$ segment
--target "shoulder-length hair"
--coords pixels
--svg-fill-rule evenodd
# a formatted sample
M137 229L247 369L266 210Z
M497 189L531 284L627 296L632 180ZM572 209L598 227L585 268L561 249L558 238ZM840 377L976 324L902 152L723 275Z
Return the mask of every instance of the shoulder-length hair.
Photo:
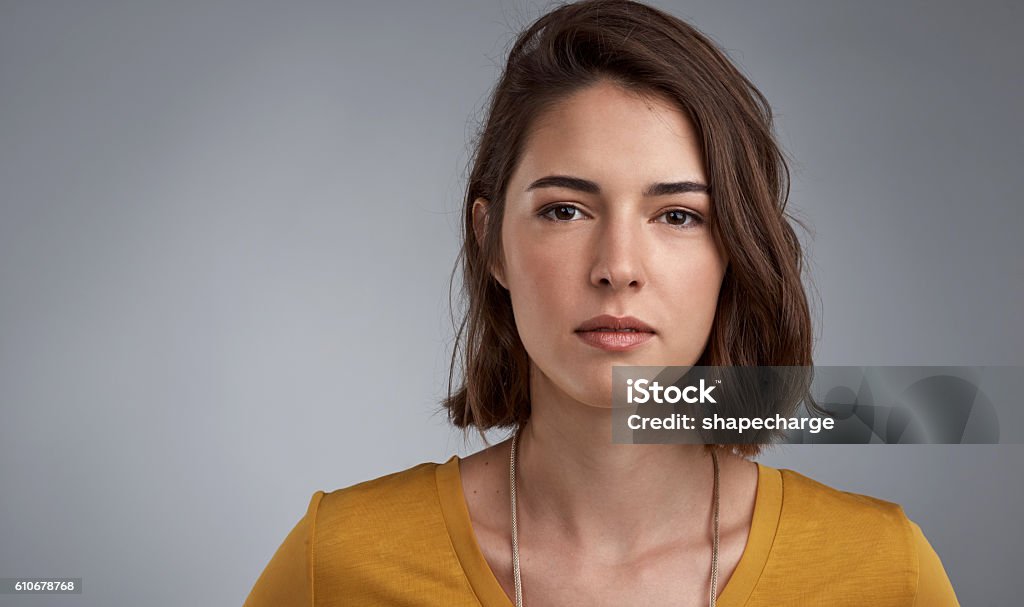
M709 225L729 259L708 341L696 365L809 367L812 363L812 324L802 280L802 250L785 209L789 193L789 169L773 134L772 113L766 99L711 40L686 22L650 6L628 0L587 0L558 7L539 18L516 38L490 100L488 113L477 138L463 205L462 246L452 278L461 266L466 304L456 335L444 404L453 425L465 429L515 428L530 418L529 359L516 328L510 296L489 271L499 265L506 188L533 122L552 104L606 78L632 91L668 98L690 119L698 135L715 208ZM473 203L479 197L490 201L485 235L478 241L473 228ZM761 450L759 444L733 445L737 452L753 456ZM453 390L453 378L461 362L462 384Z

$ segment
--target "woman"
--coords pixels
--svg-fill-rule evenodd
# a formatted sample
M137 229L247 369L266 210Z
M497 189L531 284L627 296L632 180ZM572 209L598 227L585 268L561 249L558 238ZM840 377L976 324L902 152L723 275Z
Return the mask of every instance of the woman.
M510 428L513 436L464 459L453 456L332 492L315 492L306 514L279 548L253 589L245 605L619 605L957 605L956 598L936 553L898 505L829 488L795 472L751 462L760 445L612 445L609 429L612 365L811 365L811 322L801 280L801 247L784 213L788 189L786 164L772 136L771 112L764 98L708 39L687 24L656 9L624 0L595 0L562 6L543 16L518 37L494 94L467 186L462 257L468 312L459 333L463 382L444 403L453 423L464 429Z

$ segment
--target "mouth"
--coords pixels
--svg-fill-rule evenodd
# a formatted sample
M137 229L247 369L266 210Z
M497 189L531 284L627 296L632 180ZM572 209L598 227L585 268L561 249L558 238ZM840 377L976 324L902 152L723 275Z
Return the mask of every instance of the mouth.
M622 317L617 317L609 315L601 315L590 319L575 330L576 335L584 342L591 346L605 351L616 352L626 351L639 347L653 338L656 333L654 329L639 319L630 316Z
M586 321L576 329L576 333L585 332L604 332L627 333L647 333L654 334L656 331L646 323L637 318L631 316L617 317L605 314L594 317Z

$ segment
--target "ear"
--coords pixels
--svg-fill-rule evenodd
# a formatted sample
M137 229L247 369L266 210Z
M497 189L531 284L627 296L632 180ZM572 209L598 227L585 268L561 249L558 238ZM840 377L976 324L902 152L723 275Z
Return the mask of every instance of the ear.
M484 243L487 234L488 214L490 207L489 201L483 198L477 198L474 202L472 210L473 223L473 227L476 238L479 243ZM499 267L495 268L490 268L491 273L503 288L509 290L505 281L503 269L499 260Z

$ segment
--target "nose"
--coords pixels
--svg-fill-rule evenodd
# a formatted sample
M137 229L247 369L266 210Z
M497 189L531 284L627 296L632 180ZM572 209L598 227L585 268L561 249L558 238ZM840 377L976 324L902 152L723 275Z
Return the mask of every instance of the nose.
M593 248L594 252L590 278L593 285L599 288L611 288L614 292L627 288L641 288L646 282L642 260L643 255L642 226L637 220L621 217L609 219L595 232Z

